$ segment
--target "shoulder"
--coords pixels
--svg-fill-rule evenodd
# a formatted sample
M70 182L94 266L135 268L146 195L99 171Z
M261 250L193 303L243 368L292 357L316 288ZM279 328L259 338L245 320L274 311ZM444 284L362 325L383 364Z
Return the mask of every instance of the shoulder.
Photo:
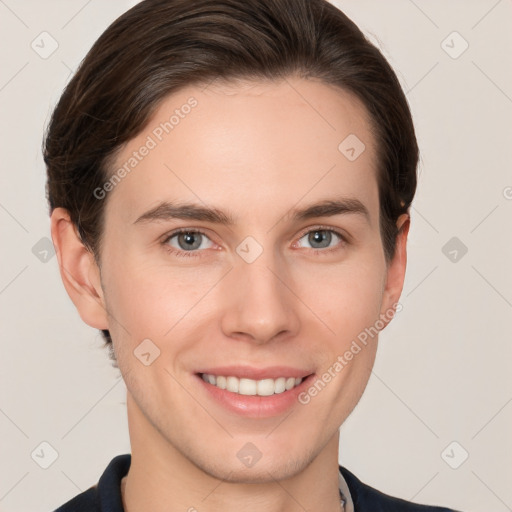
M123 512L122 500L120 486L121 480L128 472L131 461L131 454L124 454L116 456L112 459L98 481L98 483L59 507L53 512L100 512L104 510L111 512Z
M355 512L451 512L458 512L454 510L437 506L432 506L413 503L408 501L385 494L363 483L352 473L346 468L339 466L341 472L348 486L354 505Z

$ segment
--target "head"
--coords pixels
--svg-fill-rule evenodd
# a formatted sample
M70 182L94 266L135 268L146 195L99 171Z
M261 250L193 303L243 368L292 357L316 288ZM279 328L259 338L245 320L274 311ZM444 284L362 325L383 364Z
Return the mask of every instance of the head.
M387 326L401 293L405 271L409 208L415 192L418 150L409 107L394 72L381 54L342 12L323 0L196 0L143 0L113 23L94 44L65 90L54 111L44 142L52 232L64 284L84 321L101 332L126 381L132 408L140 419L193 462L216 476L245 479L248 471L235 455L247 441L255 444L264 455L250 477L264 479L267 471L284 476L305 466L335 434L362 395L374 361L378 335L370 335L357 353L351 348L363 331ZM329 372L332 378L296 406L289 418L268 437L278 418L243 418L208 400L198 374L207 369L230 365L291 366L312 375L311 384ZM350 349L354 356L337 371L333 366ZM142 363L140 346L152 364Z

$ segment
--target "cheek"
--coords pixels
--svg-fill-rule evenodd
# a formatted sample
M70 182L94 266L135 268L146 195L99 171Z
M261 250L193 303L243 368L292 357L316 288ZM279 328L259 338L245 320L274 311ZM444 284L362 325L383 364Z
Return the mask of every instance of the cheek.
M309 413L316 418L321 417L324 423L341 424L358 402L367 384L376 354L378 333L375 329L379 316L382 297L382 285L385 268L375 259L369 258L366 265L361 257L357 264L341 266L334 272L332 268L324 274L310 275L308 279L310 293L308 305L329 329L324 336L315 337L320 370L318 377L319 382L308 389L304 400L314 404ZM317 286L323 276L324 287Z
M379 316L382 297L382 285L384 277L384 268L375 260L366 263L362 262L320 267L298 270L295 279L300 286L298 295L321 322L327 326L337 343L344 343L348 340L358 335L360 331L375 323Z
M211 269L207 271L192 267L176 267L162 263L152 264L138 258L122 258L118 255L113 255L110 261L118 261L122 263L105 268L105 297L110 315L113 319L113 330L125 339L129 336L135 344L146 338L160 340L181 321L186 320L200 310L199 304L222 275L221 271Z

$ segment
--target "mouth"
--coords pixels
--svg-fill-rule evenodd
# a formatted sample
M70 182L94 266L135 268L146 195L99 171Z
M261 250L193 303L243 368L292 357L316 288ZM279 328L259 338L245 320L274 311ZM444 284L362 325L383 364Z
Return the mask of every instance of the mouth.
M260 369L244 366L231 366L218 368L206 368L194 373L194 377L206 399L211 401L225 410L238 416L244 416L248 418L260 419L278 416L285 413L299 403L298 397L315 379L315 372L282 366Z
M199 373L198 375L206 382L222 390L241 395L250 396L257 396L264 397L282 393L289 391L300 385L309 375L302 377L286 377L282 376L277 378L267 378L258 380L247 378L243 378L231 375L216 375L209 373Z

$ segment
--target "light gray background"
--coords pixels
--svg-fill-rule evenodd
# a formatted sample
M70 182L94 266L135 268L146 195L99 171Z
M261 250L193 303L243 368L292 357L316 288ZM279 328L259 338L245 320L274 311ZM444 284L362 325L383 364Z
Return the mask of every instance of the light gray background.
M510 172L512 119L512 1L341 0L336 2L380 47L399 75L412 109L422 154L417 197L413 203L407 276L402 299L403 309L382 335L375 368L363 399L341 430L340 461L365 482L389 494L420 502L445 505L465 511L512 511L512 369L511 346L512 278L512 176ZM125 388L117 370L112 368L97 332L82 323L61 282L55 257L44 253L44 239L51 236L44 194L45 171L40 151L42 133L60 93L88 49L112 20L137 2L133 1L66 0L0 0L0 97L1 119L0 226L2 243L0 273L1 351L0 371L0 511L49 511L95 483L113 456L130 451L125 410ZM46 30L59 44L55 52L44 60L31 46L32 41L48 50L51 42L40 33ZM448 252L441 249L454 236L468 248L467 254ZM59 454L48 470L40 467L50 450L39 445L46 440ZM466 41L469 49L454 59ZM451 467L460 464L466 451L470 455L456 470Z

